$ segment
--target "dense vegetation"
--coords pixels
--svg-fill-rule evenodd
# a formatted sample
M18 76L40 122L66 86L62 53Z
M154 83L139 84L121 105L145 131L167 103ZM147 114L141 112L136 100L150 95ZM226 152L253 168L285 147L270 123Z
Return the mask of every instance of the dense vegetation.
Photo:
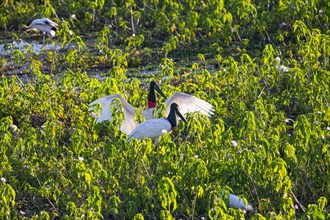
M329 23L330 0L233 1L162 1L154 0L136 1L84 0L80 1L40 0L5 0L0 2L0 18L1 44L14 51L9 55L0 55L0 190L0 219L24 218L45 219L61 218L122 219L245 219L330 219L330 175L330 93L330 40ZM115 120L98 124L88 111L88 104L96 99L106 95L120 93L134 106L145 108L147 100L147 83L152 80L159 82L163 92L169 97L176 91L190 93L211 103L216 111L211 120L198 114L188 115L188 125L181 123L176 131L161 137L157 149L150 140L126 142L127 136L118 130L123 114L115 111ZM15 50L12 40L41 41L40 35L29 35L21 29L34 19L46 16L59 24L56 38L46 42L61 45L61 50L46 50L36 54L30 46L23 50ZM256 213L246 214L229 206L223 191L241 196L253 205ZM12 73L15 68L28 76L25 80ZM163 99L158 99L160 110L164 108ZM104 80L95 79L95 74L101 74ZM281 65L289 66L288 72Z

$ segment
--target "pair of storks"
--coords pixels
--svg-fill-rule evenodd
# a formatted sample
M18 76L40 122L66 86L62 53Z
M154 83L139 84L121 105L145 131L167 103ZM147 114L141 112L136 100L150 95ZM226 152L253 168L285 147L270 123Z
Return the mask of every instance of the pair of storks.
M89 104L91 106L90 110L94 110L93 106L97 104L101 104L101 109L99 109L97 114L94 114L98 123L107 120L111 121L112 117L112 111L110 110L110 106L114 99L119 99L123 107L124 118L120 128L122 132L128 135L128 140L135 138L140 140L146 138L150 138L157 145L159 136L170 132L176 128L178 124L178 117L186 123L187 122L184 116L185 113L199 112L208 116L209 117L213 114L214 110L212 105L192 95L180 92L175 93L165 101L167 118L160 118L156 119L154 112L156 108L156 91L165 98L166 97L155 82L156 81L152 81L149 86L148 103L148 108L140 113L147 120L139 124L135 120L136 109L132 106L119 94L110 95L99 99Z
M148 104L148 108L141 112L146 121L138 124L135 120L136 109L132 106L119 94L110 95L96 100L89 104L92 111L97 110L97 112L94 116L97 123L107 120L112 120L112 112L110 107L114 99L119 99L121 102L124 118L120 128L122 132L128 135L128 140L135 138L140 140L146 138L151 138L156 145L158 141L158 137L173 130L178 125L177 116L187 123L184 114L194 112L199 112L209 117L213 116L214 109L211 104L192 95L187 94L180 92L175 93L165 101L167 117L155 119L154 114L156 106L156 91L165 98L166 97L155 82L153 81L149 85ZM233 194L229 194L227 197L229 201L230 206L240 209L246 212L253 212L253 207L248 203L246 204L243 199ZM95 106L99 104L101 108L96 109Z

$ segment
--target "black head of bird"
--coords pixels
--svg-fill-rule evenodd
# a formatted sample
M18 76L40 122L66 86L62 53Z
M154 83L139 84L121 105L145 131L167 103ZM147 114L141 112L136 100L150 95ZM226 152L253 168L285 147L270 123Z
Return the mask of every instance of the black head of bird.
M155 108L156 106L156 98L155 91L157 91L160 95L166 99L166 97L159 87L155 81L151 81L150 84L148 98L148 107L151 108Z
M177 121L177 117L178 115L181 119L182 120L186 123L188 123L184 116L181 113L179 109L179 107L177 103L172 103L170 107L170 112L168 116L167 117L167 118L170 123L172 127L172 131L173 130L177 127L178 123Z

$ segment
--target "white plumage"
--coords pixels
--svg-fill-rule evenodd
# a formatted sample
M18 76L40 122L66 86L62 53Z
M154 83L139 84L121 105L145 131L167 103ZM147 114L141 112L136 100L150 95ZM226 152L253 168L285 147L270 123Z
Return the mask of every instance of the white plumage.
M107 96L94 101L88 105L92 107L88 110L93 110L93 105L98 104L102 105L102 111L99 110L98 114L96 114L97 124L105 120L112 120L112 113L110 109L110 106L115 98L118 98L122 103L122 110L124 114L124 119L121 126L121 131L128 135L135 129L138 124L135 119L136 109L132 106L119 94L115 94L113 95ZM210 117L213 115L214 111L213 106L207 102L196 97L195 96L180 92L176 92L169 98L165 101L166 107L166 115L168 115L170 111L170 107L172 103L177 103L180 107L180 111L183 115L187 113L195 112L199 112ZM148 109L141 112L146 120L155 119L154 111L156 106L155 89L159 93L164 97L165 96L154 81L152 81L149 88L148 103ZM152 103L152 105L149 104Z
M106 96L97 100L96 100L89 104L89 106L93 106L88 110L94 110L94 105L99 104L100 104L101 109L98 110L98 112L95 117L97 123L107 120L111 121L112 119L112 112L109 106L113 103L114 99L118 98L121 102L123 106L122 110L123 110L124 117L120 130L127 135L131 133L131 132L137 125L137 124L134 117L135 117L136 109L132 106L119 94L113 94L115 95ZM143 116L143 111L142 114Z
M157 119L151 119L143 122L138 125L129 135L128 140L132 138L137 138L135 139L141 140L145 138L149 138L153 140L155 140L160 136L162 135L170 132L172 127L169 121L165 118L161 118Z
M281 71L279 72L284 73L289 72L290 68L286 66L282 65L281 66L281 61L280 57L276 57L275 60L275 66L276 70Z
M95 117L97 123L107 120L112 121L112 112L110 106L113 102L114 99L119 99L122 104L122 109L124 116L120 130L124 133L128 135L132 132L137 125L138 124L135 119L136 109L131 105L119 94L113 94L115 95L106 96L102 98L96 100L89 104L89 111L94 111L94 105L99 104L101 105L102 110L99 110ZM154 118L153 113L156 106L156 101L155 90L165 98L165 96L156 83L153 80L150 84L148 98L148 108L141 112L142 116L147 120Z
M251 204L245 204L243 199L233 194L229 194L229 200L230 206L234 208L241 209L246 212L253 212L253 208Z
M232 208L241 209L245 212L248 212L253 213L253 209L252 205L248 203L246 204L242 198L238 197L238 196L233 194L229 194L227 198L229 199L229 204ZM222 191L222 194L224 194L224 191Z
M55 36L55 32L58 26L58 24L54 22L47 18L39 18L41 19L36 19L31 22L31 24L26 28L32 30L36 30L36 29L42 32L43 32L43 43L45 43L45 36L46 32L47 34L50 38L53 38Z
M168 114L170 110L170 105L173 103L177 103L180 107L180 111L183 115L187 113L198 112L207 116L210 117L214 114L214 109L212 105L205 101L196 97L195 96L180 92L176 92L169 98L165 101L166 107L166 114Z
M145 138L149 138L153 140L154 144L157 145L159 136L163 135L164 134L169 133L177 127L177 116L179 116L186 124L187 122L185 118L184 118L179 109L179 107L176 103L172 103L170 107L170 111L167 117L167 118L152 119L145 121L141 123L130 133L128 138L127 139L129 142L131 138L135 138L139 140L141 140Z

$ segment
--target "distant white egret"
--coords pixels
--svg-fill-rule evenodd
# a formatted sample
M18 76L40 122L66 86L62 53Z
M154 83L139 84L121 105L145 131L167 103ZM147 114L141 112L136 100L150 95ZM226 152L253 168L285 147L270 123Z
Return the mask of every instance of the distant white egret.
M36 19L32 21L30 25L27 27L25 28L28 30L38 30L42 32L43 32L43 42L45 45L45 34L46 34L52 39L55 35L55 31L57 30L58 24L57 24L49 19L47 18L39 18L41 19Z
M133 138L135 138L139 140L141 140L145 138L149 138L153 140L154 144L157 145L159 136L169 133L173 130L175 130L178 124L177 117L178 116L186 123L187 123L186 119L184 117L180 112L178 104L174 103L173 102L170 106L170 110L168 116L165 118L152 119L145 121L141 123L130 133L128 138L126 139L129 141Z
M229 204L232 208L241 209L245 212L248 212L253 213L254 211L252 205L248 203L245 203L244 200L236 195L232 194L229 194L227 198L229 199ZM224 191L222 191L222 194L224 194Z
M283 65L281 65L281 61L280 57L276 57L275 60L275 66L276 70L281 71L279 72L284 73L289 72L289 70L290 68Z

